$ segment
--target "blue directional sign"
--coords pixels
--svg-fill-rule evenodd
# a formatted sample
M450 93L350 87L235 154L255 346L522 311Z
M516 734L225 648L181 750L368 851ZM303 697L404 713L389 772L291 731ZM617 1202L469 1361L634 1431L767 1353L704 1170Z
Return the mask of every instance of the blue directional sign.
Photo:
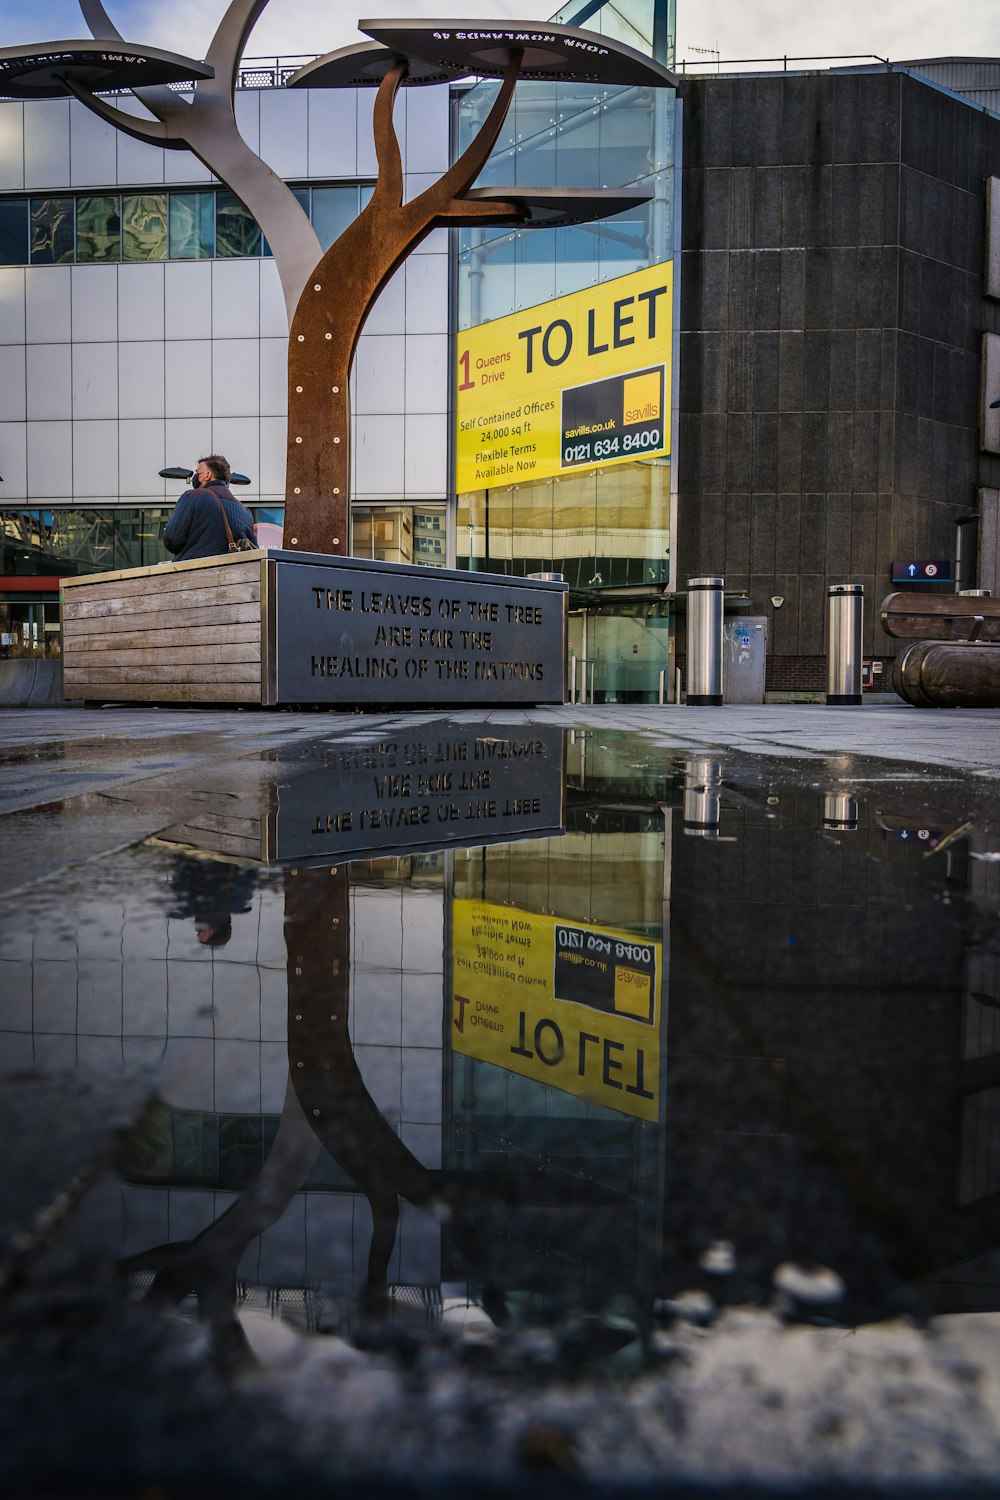
M924 583L953 583L953 564L951 560L933 560L927 561L906 559L901 561L892 561L891 579L893 583L919 584Z

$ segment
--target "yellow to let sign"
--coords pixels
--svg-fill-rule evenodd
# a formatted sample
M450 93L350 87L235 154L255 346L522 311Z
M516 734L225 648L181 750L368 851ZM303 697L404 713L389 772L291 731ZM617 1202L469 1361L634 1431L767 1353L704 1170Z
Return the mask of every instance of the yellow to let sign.
M660 1074L659 985L662 945L622 930L564 921L558 918L480 901L456 900L453 907L452 1050L530 1078L630 1116L654 1122L659 1118Z
M461 493L669 454L671 421L672 264L667 262L464 331L457 339L457 489Z

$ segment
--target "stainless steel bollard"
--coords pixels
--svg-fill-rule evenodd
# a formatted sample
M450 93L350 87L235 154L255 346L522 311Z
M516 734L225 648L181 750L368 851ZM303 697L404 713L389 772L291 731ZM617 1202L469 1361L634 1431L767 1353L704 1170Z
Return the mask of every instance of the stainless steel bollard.
M859 824L859 805L857 799L849 793L836 792L823 794L822 805L822 826L824 830L837 831L857 831Z
M723 702L723 601L724 579L720 577L689 578L687 600L687 705L692 706L721 706Z
M863 586L859 584L836 584L828 586L828 638L827 642L828 672L827 705L860 705L862 701L862 640Z
M721 762L709 757L692 757L686 762L683 798L683 832L687 835L705 838L718 838L720 830L722 771Z

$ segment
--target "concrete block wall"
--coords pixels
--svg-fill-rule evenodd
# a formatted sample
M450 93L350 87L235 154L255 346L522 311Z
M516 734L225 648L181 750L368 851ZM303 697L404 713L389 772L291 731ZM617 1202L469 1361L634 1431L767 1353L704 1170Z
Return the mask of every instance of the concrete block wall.
M895 556L953 557L954 518L973 506L977 484L995 483L977 441L980 333L996 324L1000 305L984 297L985 179L1000 169L1000 122L913 77L884 73L698 79L685 82L679 470L678 577L717 572L751 597L751 611L769 616L769 649L777 665L825 654L825 595L828 582L861 581L866 593L865 653L890 656L894 648L877 625L878 603L890 589L889 565Z

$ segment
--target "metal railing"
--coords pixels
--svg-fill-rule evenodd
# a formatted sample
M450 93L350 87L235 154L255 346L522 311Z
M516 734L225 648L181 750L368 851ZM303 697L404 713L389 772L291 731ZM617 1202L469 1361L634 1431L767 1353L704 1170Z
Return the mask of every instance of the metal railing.
M674 71L682 76L692 72L699 74L704 71L722 73L744 68L755 69L766 68L773 72L777 66L782 71L788 71L790 63L795 71L817 71L817 65L823 65L822 70L827 71L830 64L850 64L861 65L875 63L891 70L892 65L890 61L875 54L843 54L839 55L795 56L783 55L775 57L740 59L720 59L714 55L710 61L700 57L692 60L682 59L675 64Z
M569 703L574 704L594 703L595 658L577 657L571 652L569 664Z
M236 84L237 88L258 89L283 88L290 77L306 64L313 61L317 54L299 56L243 59L238 70ZM166 86L174 92L191 92L194 86L193 80L171 82ZM128 88L111 91L100 91L127 94L132 91Z
M252 58L242 60L238 73L237 88L282 88L291 76L307 63L312 62L318 53L296 57Z

